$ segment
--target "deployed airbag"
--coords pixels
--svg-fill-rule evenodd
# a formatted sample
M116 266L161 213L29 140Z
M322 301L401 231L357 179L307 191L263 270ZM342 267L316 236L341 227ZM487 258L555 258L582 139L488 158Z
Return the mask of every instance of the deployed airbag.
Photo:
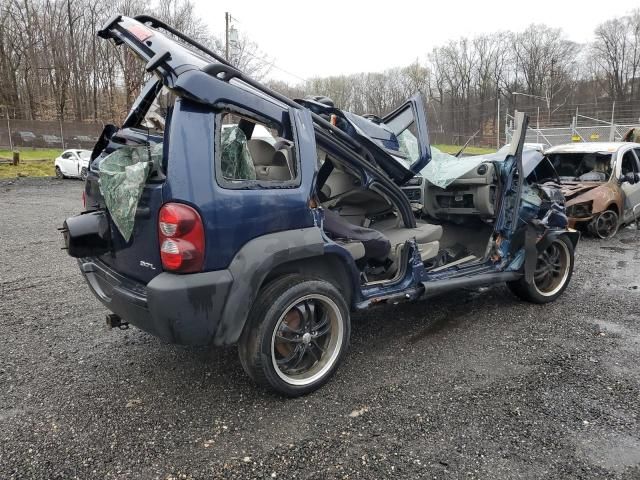
M231 126L223 128L221 138L221 168L223 176L226 180L256 180L256 170L249 150L246 136L242 130L236 126Z

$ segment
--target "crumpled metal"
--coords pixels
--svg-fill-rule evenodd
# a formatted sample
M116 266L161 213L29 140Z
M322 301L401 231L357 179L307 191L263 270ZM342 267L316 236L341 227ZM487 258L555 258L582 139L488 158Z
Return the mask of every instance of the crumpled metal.
M255 167L248 148L246 135L238 126L231 126L222 129L221 142L221 168L224 179L229 180L256 180L256 174Z
M162 157L162 143L151 146L125 146L111 153L102 160L99 165L99 188L113 222L126 241L130 239L133 231L136 211L142 192L151 168L153 164L159 165Z

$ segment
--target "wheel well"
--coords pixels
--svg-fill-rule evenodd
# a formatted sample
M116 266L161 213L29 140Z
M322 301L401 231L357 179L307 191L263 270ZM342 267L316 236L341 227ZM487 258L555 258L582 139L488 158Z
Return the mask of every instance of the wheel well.
M614 203L610 203L605 210L611 210L615 212L619 217L620 213L620 212L617 205Z
M328 281L334 285L343 294L348 305L351 306L351 301L353 297L353 286L348 269L337 255L330 254L326 254L321 256L301 259L288 262L281 264L276 267L269 273L261 284L260 288L273 280L286 274L297 273L306 276L317 277Z

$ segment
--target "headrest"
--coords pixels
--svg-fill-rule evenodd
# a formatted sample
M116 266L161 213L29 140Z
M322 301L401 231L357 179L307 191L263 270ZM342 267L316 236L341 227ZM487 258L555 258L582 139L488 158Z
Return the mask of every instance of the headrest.
M282 150L277 150L273 156L273 157L271 165L276 166L281 166L288 167L288 163L286 153Z
M266 141L261 139L252 139L247 142L248 148L250 152L254 165L272 165L275 152L275 148L270 144Z

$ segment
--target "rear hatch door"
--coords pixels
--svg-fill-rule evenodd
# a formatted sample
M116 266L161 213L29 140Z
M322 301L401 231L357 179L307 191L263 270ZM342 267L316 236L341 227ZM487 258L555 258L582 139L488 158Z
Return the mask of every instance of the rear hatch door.
M135 212L133 230L129 238L125 238L116 225L106 205L99 182L99 170L101 162L110 154L124 148L137 147L141 149L141 154L164 145L165 139L164 132L156 122L154 129L144 126L145 116L156 104L153 99L157 98L156 92L161 91L161 85L157 79L152 79L144 89L121 128L115 131L109 139L102 139L93 154L85 187L85 200L87 209L92 210L99 209L106 210L110 225L111 249L108 253L98 256L100 260L121 274L141 282L147 282L162 271L158 245L157 224L157 213L163 202L164 170L166 158L151 168L142 190Z

